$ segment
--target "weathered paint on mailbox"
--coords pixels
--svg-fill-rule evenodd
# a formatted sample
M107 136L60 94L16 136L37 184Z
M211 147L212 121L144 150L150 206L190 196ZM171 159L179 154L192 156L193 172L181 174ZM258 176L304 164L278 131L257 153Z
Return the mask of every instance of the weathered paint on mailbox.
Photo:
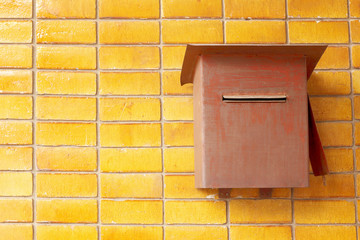
M308 185L309 136L312 136L310 142L317 148L310 147L310 153L321 159L318 170L315 163L320 160L314 160L313 166L317 172L327 173L327 168L321 145L320 153L317 144L320 140L316 139L314 145L313 136L314 125L317 136L316 126L308 117L307 80L327 46L229 46L189 45L185 57L181 80L182 84L194 81L195 186L199 188L268 188L291 187L304 187ZM314 124L310 126L309 135L309 123Z

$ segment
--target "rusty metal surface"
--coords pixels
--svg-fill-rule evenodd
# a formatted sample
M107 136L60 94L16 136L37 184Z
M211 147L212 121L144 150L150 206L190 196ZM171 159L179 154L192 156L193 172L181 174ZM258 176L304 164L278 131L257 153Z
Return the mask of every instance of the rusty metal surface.
M306 68L307 74L307 78L309 78L321 56L328 45L277 45L220 45L218 44L210 45L188 44L187 47L182 68L181 79L181 84L192 83L194 78L195 66L198 56L205 54L268 54L272 55L275 54L279 55L283 54L285 55L292 54L299 55L307 57Z
M325 155L317 129L315 121L311 107L310 101L308 99L309 115L309 153L310 161L314 175L316 176L325 175L329 173L329 171Z
M195 154L195 176L196 186L202 188L247 188L304 187L308 185L308 121L306 83L306 62L304 56L290 55L286 56L256 55L243 55L233 54L215 55L202 55L196 67L194 90ZM222 101L222 96L235 93L239 94L286 95L288 99L286 103L228 103Z
M308 102L306 90L306 81L327 46L223 46L214 46L192 45L187 48L182 75L182 84L189 82L194 82L194 122L195 162L195 186L201 188L248 188L305 187L308 183L309 136L310 138L310 156L315 175L322 175L328 172L325 158L314 120L311 116L312 112L308 112Z

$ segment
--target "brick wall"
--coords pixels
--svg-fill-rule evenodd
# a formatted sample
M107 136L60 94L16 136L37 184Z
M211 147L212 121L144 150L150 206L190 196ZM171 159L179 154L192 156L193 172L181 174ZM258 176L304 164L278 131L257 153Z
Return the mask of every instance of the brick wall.
M360 147L360 84L360 21L360 0L108 0L0 0L0 229L0 240L58 240L168 239L267 240L272 239L283 240L356 240L358 233L358 195L360 183L357 172L360 168ZM260 199L258 189L233 189L230 200L218 200L217 190L194 189L193 162L192 86L179 84L180 71L186 43L256 43L309 44L326 43L330 45L310 79L308 89L331 172L324 187L322 178L310 176L310 187L301 189L274 189L272 199Z

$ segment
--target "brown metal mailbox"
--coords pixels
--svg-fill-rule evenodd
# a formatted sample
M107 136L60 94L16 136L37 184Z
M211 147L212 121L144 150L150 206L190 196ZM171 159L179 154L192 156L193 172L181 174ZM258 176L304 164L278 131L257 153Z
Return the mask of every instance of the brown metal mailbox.
M309 168L308 167L309 155L318 161L313 167L316 175L322 175L327 173L327 168L323 152L311 111L308 107L307 81L320 57L325 50L327 46L296 46L214 45L188 45L184 60L181 78L181 84L194 82L194 133L195 155L195 185L199 188L268 188L291 187L308 187Z

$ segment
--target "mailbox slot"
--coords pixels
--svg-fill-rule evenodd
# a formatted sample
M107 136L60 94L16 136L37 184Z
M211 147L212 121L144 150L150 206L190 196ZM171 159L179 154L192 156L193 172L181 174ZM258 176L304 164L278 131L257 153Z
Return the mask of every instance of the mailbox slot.
M223 102L227 102L234 103L232 102L247 103L285 103L287 97L284 95L224 95L222 96L222 100Z

